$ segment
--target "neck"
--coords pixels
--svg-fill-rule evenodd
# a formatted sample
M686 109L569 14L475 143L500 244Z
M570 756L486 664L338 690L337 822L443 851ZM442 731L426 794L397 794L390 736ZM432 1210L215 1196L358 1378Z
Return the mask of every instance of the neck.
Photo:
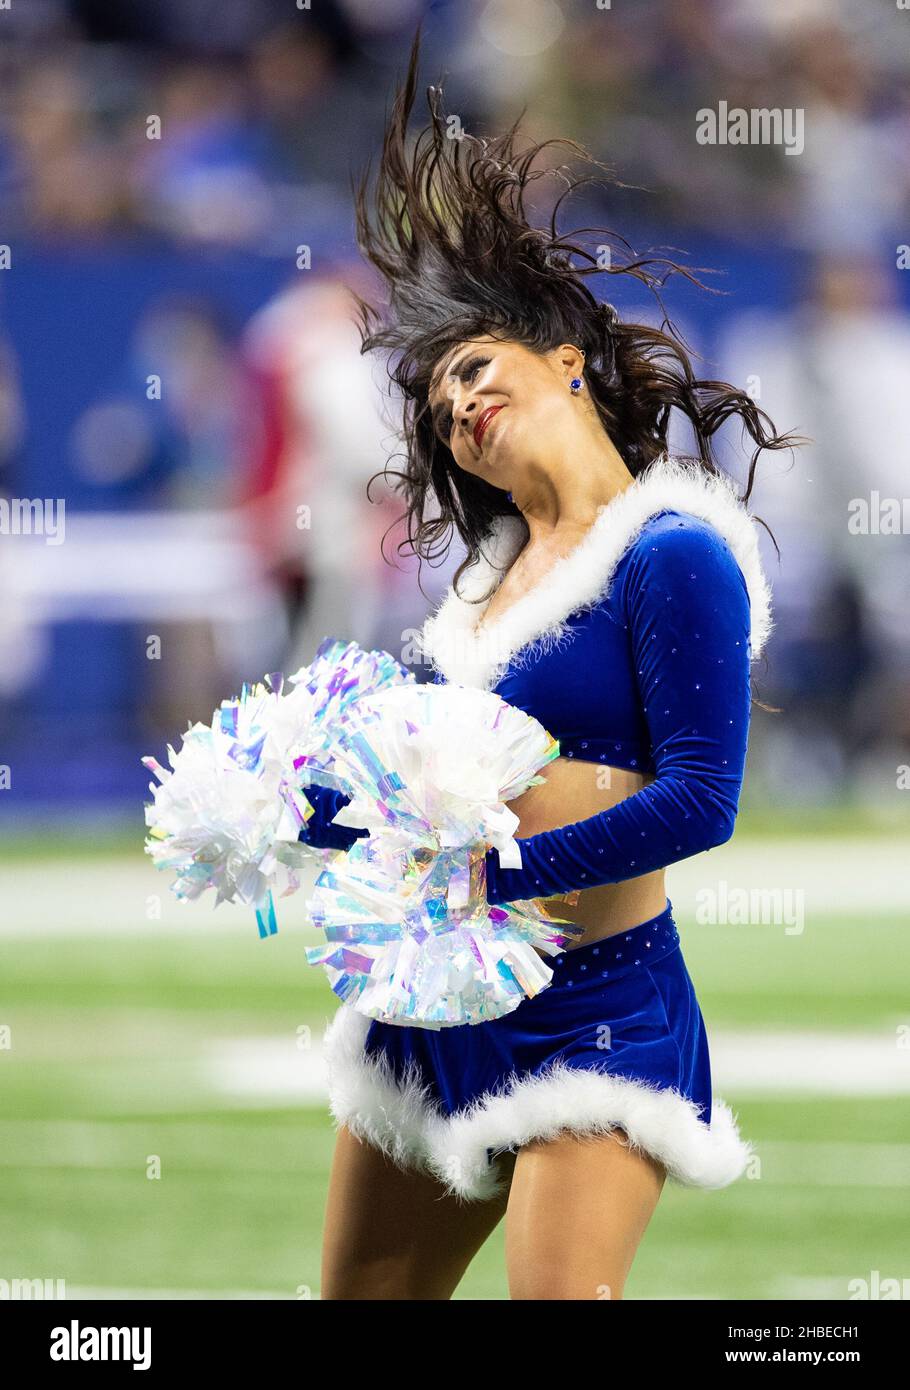
M609 503L635 480L609 438L602 429L595 434L585 426L572 433L576 436L563 442L556 467L550 464L545 469L534 463L528 470L526 476L512 487L513 500L523 515L530 531L530 544L545 540L556 532L563 533L587 529L593 522L600 508Z

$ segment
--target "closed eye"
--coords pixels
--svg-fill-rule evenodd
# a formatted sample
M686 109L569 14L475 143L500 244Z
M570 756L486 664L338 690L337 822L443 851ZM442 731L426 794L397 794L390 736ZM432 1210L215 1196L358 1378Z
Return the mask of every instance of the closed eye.
M491 358L480 355L476 355L469 358L461 365L456 374L462 383L472 381L479 370L490 363ZM448 445L454 424L453 418L450 410L437 407L435 426L436 433L443 443Z

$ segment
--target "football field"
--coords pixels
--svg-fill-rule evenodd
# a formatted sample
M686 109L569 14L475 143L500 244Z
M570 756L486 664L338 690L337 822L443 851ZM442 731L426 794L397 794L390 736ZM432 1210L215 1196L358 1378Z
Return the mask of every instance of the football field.
M317 942L301 894L278 902L279 933L262 942L246 909L179 904L141 851L140 839L64 845L49 858L39 843L7 844L0 858L0 1166L0 1279L65 1280L66 1297L318 1298L321 1225L334 1134L326 1103L320 1052L322 1033L337 1004L322 972L307 965L303 946ZM711 1041L715 1092L731 1105L759 1157L754 1172L723 1191L706 1192L667 1184L626 1286L626 1298L847 1299L860 1282L910 1277L910 902L902 837L844 831L769 837L760 828L668 874L671 898ZM457 1298L507 1298L501 1226L468 1270Z

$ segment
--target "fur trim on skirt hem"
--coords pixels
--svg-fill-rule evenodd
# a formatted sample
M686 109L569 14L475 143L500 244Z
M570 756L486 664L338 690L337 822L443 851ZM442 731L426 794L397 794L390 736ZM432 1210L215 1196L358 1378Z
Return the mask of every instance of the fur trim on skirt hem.
M740 1136L735 1116L725 1102L714 1097L710 1127L699 1118L699 1107L678 1091L556 1059L536 1074L513 1074L503 1088L482 1094L462 1109L446 1116L419 1069L412 1063L397 1077L384 1054L364 1051L370 1020L342 1003L325 1033L324 1045L331 1113L337 1126L344 1124L356 1137L378 1148L401 1168L421 1170L435 1177L449 1193L465 1200L488 1200L502 1192L506 1182L495 1156L535 1140L550 1140L567 1131L580 1136L605 1135L620 1127L633 1148L650 1156L665 1168L668 1179L682 1185L714 1189L730 1185L742 1175L754 1151L751 1143Z

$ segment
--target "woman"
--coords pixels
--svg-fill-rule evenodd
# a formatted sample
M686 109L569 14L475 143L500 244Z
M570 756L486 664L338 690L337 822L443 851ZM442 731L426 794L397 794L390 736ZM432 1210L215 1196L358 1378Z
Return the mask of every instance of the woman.
M586 289L585 274L600 273L593 257L555 233L530 227L522 204L540 145L516 157L514 128L498 140L448 139L436 89L429 88L431 123L408 154L405 133L415 93L419 34L387 128L372 219L363 181L357 195L359 244L391 290L386 322L371 333L375 311L359 299L364 350L387 348L405 405L406 470L400 475L417 553L428 559L457 531L469 554L420 640L436 678L491 689L540 720L561 746L542 783L515 800L522 868L503 868L494 849L485 856L488 901L542 898L551 912L581 925L580 937L555 961L552 983L503 1019L437 1031L371 1022L342 1004L326 1036L332 1109L339 1131L329 1194L324 1247L323 1298L448 1299L477 1250L505 1213L509 1290L513 1298L617 1298L666 1179L718 1188L740 1177L751 1151L727 1105L712 1095L707 1036L665 892L665 866L729 839L735 819L747 745L751 662L770 629L770 607L753 520L712 461L712 435L735 416L754 440L746 501L759 452L788 445L749 397L724 383L697 381L684 348L671 334L624 322ZM345 797L316 792L310 842L345 848L361 833L330 824ZM673 407L691 423L697 453L687 461L667 457L668 418ZM658 293L655 261L612 266Z

